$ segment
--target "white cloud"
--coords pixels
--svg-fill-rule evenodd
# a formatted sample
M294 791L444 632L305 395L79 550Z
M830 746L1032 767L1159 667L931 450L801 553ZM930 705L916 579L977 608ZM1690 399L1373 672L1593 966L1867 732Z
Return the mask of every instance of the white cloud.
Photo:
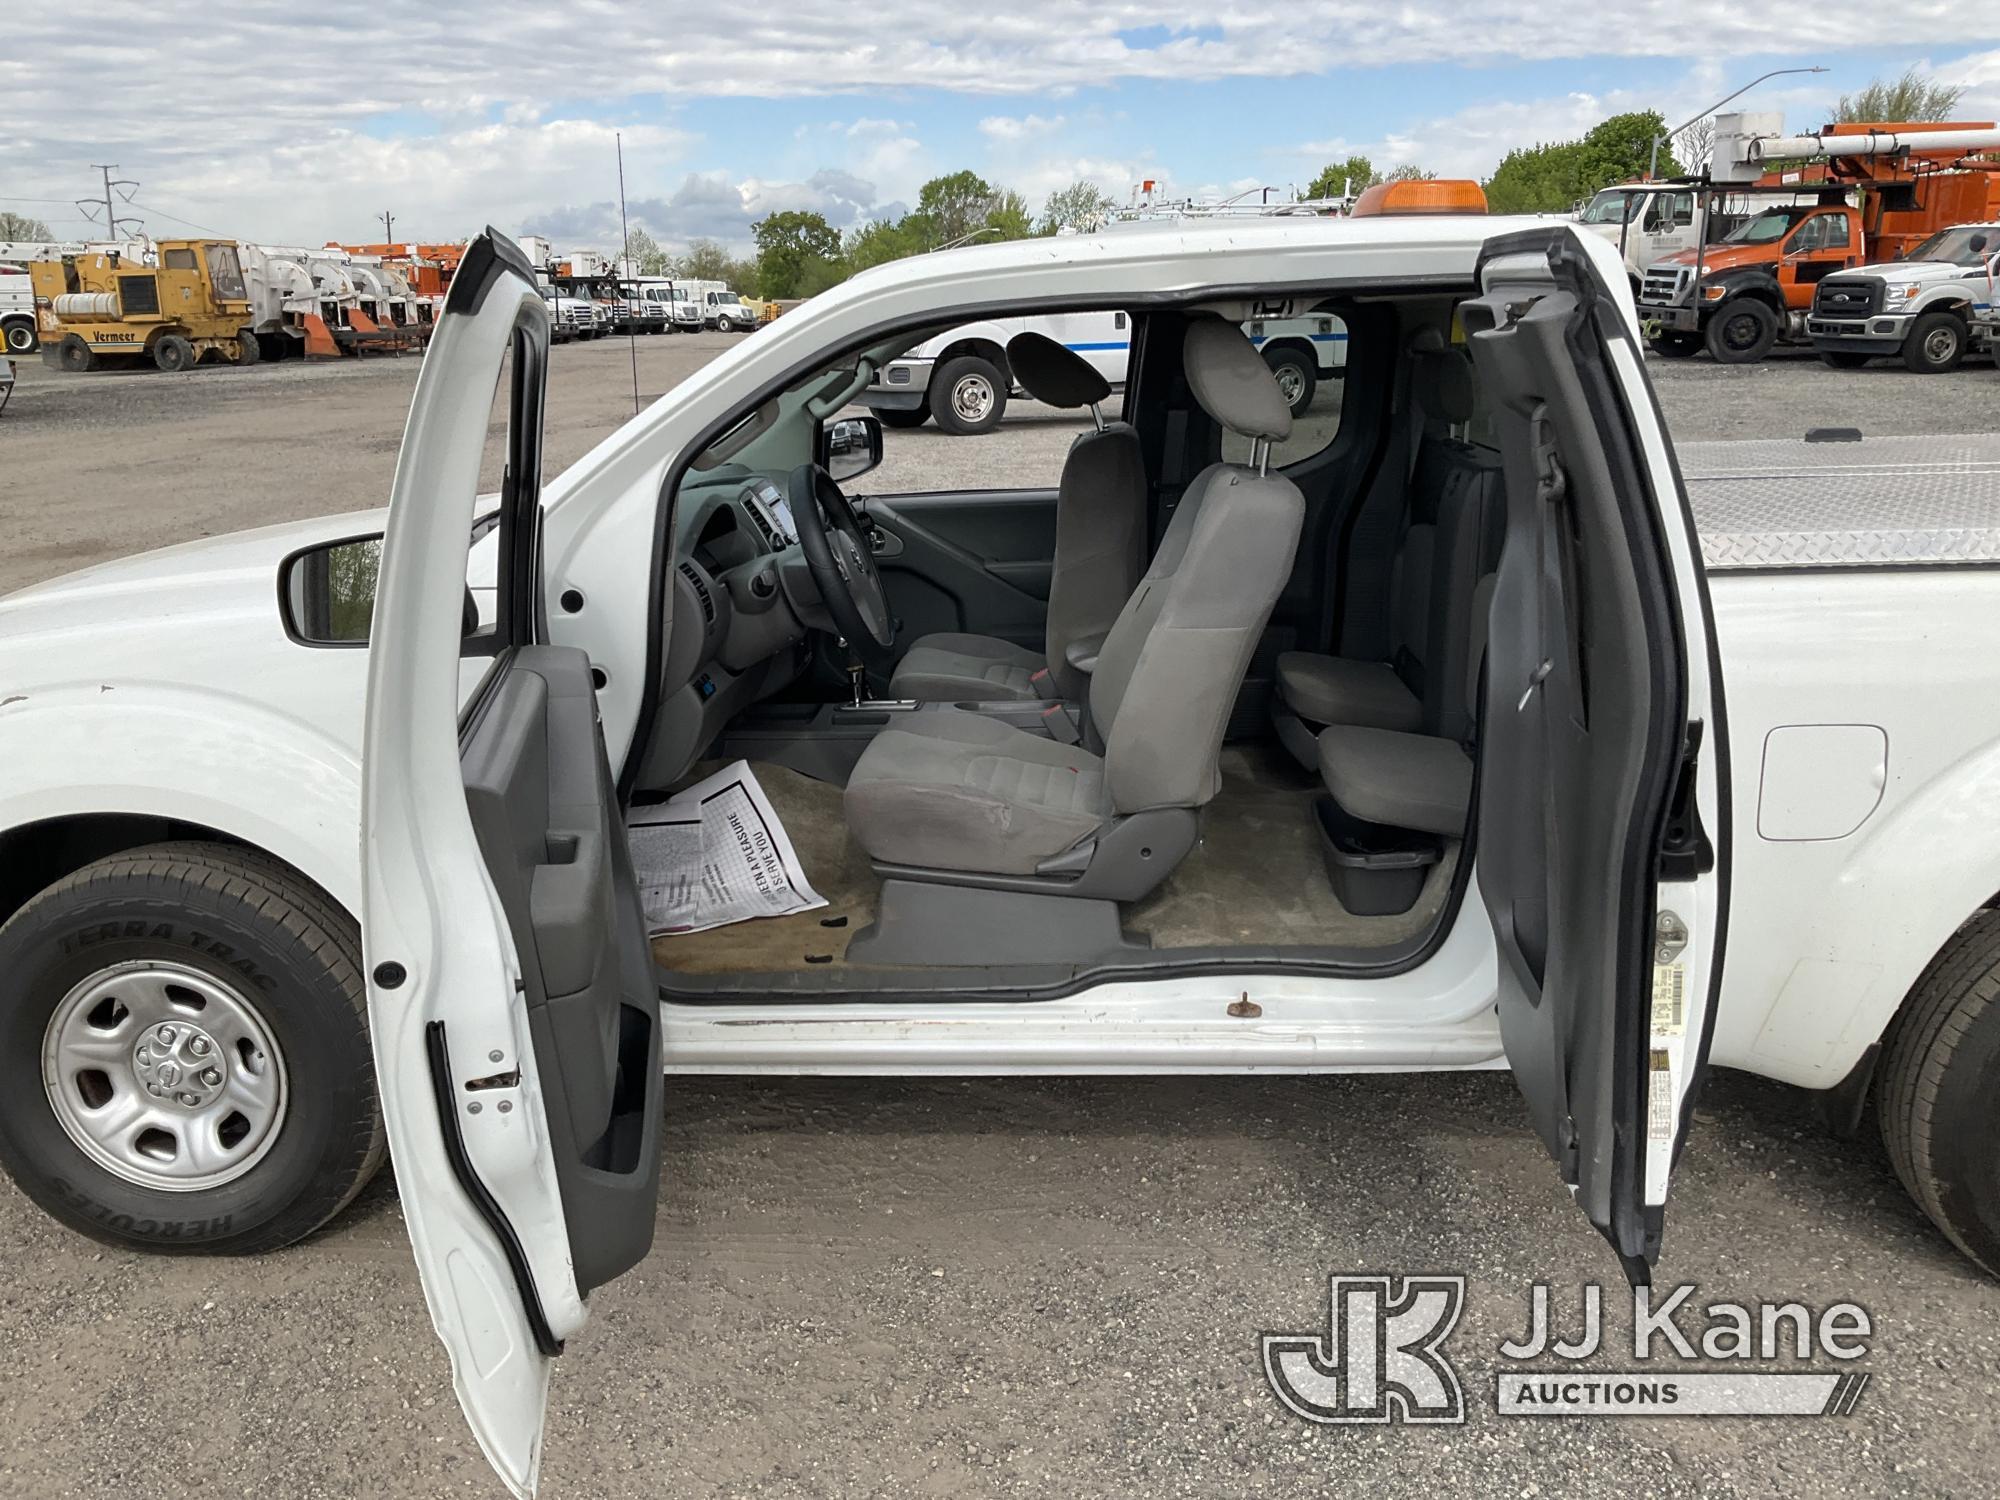
M990 140L1001 142L1016 142L1048 135L1060 130L1065 123L1064 116L1045 117L1034 113L1023 116L989 116L978 121L978 130Z

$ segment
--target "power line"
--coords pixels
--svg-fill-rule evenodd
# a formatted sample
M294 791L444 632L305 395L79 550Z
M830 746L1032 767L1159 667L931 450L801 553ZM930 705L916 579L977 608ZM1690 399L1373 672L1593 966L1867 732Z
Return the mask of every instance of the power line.
M133 201L132 206L140 208L151 214L156 214L171 221L212 235L223 236L224 232L180 217L150 205L140 204Z
M127 204L131 203L140 184L136 180L114 179L112 175L117 169L117 164L91 164L92 169L101 171L103 178L103 195L102 202L105 212L104 227L108 239L118 240L122 223L143 230L143 221L119 216L114 195L115 188ZM96 199L73 200L91 222L97 222L94 211L97 205Z
M384 243L394 244L393 227L393 214L389 211L384 211L380 216L384 225Z

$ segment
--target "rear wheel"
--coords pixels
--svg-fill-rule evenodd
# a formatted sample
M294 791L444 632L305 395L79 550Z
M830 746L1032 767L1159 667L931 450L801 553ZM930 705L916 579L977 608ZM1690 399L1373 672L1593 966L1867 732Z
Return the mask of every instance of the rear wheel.
M913 429L921 427L930 417L930 411L924 406L907 409L877 409L875 413L886 428L901 429Z
M24 355L34 352L38 346L38 339L34 323L26 319L20 319L4 324L4 348L7 353L13 355Z
M1960 1250L1991 1274L2000 1275L2000 1155L1993 1146L2000 1133L2000 911L1984 911L1959 931L1918 979L1886 1037L1875 1093L1882 1137L1897 1174L1919 1206Z
M156 367L163 372L178 372L190 369L195 362L195 351L190 341L178 334L162 334L152 345L151 354Z
M1904 342L1902 353L1906 367L1916 373L1943 373L1954 369L1963 361L1968 345L1968 326L1952 312L1936 311L1919 316Z
M1310 407L1316 390L1316 363L1310 355L1290 346L1265 349L1263 359L1272 372L1292 414L1296 416Z
M80 336L72 333L65 336L59 349L60 366L65 372L78 373L88 372L97 367L97 360L94 353Z
M252 366L259 362L261 355L261 348L257 334L253 330L245 329L238 334L233 362L240 367Z
M930 410L941 428L954 435L980 435L993 429L1001 420L1007 401L1007 388L1004 376L995 364L980 355L961 355L946 362L935 374L929 393Z
M1866 365L1873 356L1868 354L1850 351L1820 350L1819 355L1822 362L1832 368L1846 370L1858 369Z
M1694 332L1670 330L1661 333L1651 340L1649 346L1654 353L1666 358L1690 358L1699 353L1702 347L1701 337Z
M1773 346L1778 332L1778 317L1768 305L1752 297L1744 296L1725 301L1712 316L1705 332L1704 341L1709 353L1718 363L1742 364L1760 361Z
M109 1243L158 1251L252 1253L278 1248L311 1233L349 1202L381 1163L384 1140L370 1058L357 924L322 891L266 855L220 845L187 841L150 846L97 861L42 892L0 928L0 973L8 978L7 1004L0 1017L0 1161L30 1198L68 1225Z

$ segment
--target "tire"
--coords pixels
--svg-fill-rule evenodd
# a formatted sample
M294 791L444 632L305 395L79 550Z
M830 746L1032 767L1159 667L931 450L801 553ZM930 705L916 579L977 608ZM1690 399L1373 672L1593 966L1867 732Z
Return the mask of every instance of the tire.
M1851 351L1821 350L1819 356L1822 362L1830 368L1842 370L1852 370L1861 368L1866 365L1873 356L1868 354Z
M1915 1201L1954 1245L1991 1275L2000 1276L2000 1154L1993 1149L2000 1122L2000 911L1982 911L1948 942L1917 981L1887 1033L1875 1091L1881 1136L1898 1176Z
M952 435L979 435L990 431L999 423L1007 404L1008 390L1005 378L994 362L977 355L959 355L947 361L935 372L928 393L929 410L941 428Z
M1292 414L1297 416L1309 408L1316 392L1317 377L1316 362L1311 355L1292 347L1280 347L1263 351L1264 360L1275 376Z
M150 351L155 367L164 372L175 373L191 369L197 357L190 341L180 335L168 333L162 335L154 341Z
M40 345L35 324L30 320L22 319L8 322L4 327L4 350L8 355L22 356L35 352Z
M29 1197L68 1226L109 1244L170 1253L261 1253L295 1242L325 1223L353 1199L384 1159L385 1139L372 1071L357 923L320 890L268 855L216 844L176 841L100 859L42 891L0 928L0 972L8 983L0 1022L0 1162ZM114 1134L91 1111L118 1108L121 1097L150 1112L143 1129ZM196 1147L217 1153L207 1165L194 1159Z
M876 409L874 413L886 428L905 430L920 428L930 419L931 414L928 407L920 406L912 409Z
M1704 334L1704 344L1713 359L1722 364L1746 364L1761 361L1775 343L1778 331L1778 318L1769 305L1750 296L1740 296L1724 301L1711 316Z
M1969 331L1964 321L1953 312L1935 311L1918 316L1903 344L1902 357L1907 369L1917 373L1944 373L1956 369L1965 357L1969 341Z
M735 332L735 322L728 316L722 316L717 319L716 329L719 333L728 334Z
M65 336L58 350L60 367L65 371L72 373L85 373L97 368L97 359L95 354L80 336L72 333Z
M1654 353L1664 358L1673 359L1691 358L1702 350L1702 340L1699 334L1685 331L1669 330L1661 333L1649 342L1649 347Z
M257 334L249 329L244 329L239 334L236 341L237 346L233 361L238 367L248 367L257 364L261 357L261 347Z

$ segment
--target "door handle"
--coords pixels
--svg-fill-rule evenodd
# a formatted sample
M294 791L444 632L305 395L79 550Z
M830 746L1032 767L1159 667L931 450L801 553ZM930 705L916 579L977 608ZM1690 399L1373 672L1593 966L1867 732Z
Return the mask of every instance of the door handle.
M901 555L905 548L902 539L882 526L879 521L874 524L869 533L869 544L871 553L875 556L893 558Z

